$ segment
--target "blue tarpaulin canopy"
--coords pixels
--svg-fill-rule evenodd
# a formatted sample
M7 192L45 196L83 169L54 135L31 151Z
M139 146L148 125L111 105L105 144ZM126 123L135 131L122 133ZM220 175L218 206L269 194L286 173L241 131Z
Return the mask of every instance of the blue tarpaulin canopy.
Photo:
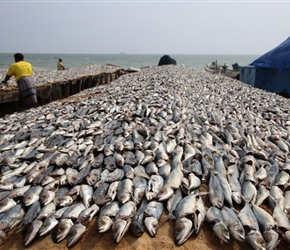
M283 71L287 69L290 69L290 38L289 36L286 40L276 47L260 57L251 63L250 65L255 67L272 68L280 70L278 71Z

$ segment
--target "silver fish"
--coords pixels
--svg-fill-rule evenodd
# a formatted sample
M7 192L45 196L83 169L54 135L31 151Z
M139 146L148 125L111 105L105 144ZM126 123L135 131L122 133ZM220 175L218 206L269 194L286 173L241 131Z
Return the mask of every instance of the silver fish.
M154 201L150 201L152 202L149 202L145 210L145 215L146 217L144 221L146 227L149 233L154 238L157 232L159 221L163 212L163 204L160 202Z
M132 200L137 204L139 204L143 199L144 198L147 187L147 182L144 177L136 176L133 180L133 190Z
M145 210L148 204L148 202L146 198L143 198L142 202L141 202L140 206L137 211L133 217L132 221L130 226L132 234L137 237L140 237L144 232L143 222L145 215Z
M165 219L164 222L168 220L169 219L175 219L174 212L177 206L178 205L182 198L182 193L180 189L176 189L174 193L167 201L167 206L168 214Z
M230 238L230 235L227 227L224 222L221 211L217 208L213 206L212 206L207 210L206 219L209 223L213 223L213 225L212 227L215 233L219 238L220 239L225 242L228 242Z
M11 209L12 208L17 204L14 200L14 199L7 197L0 201L0 213L4 213Z
M37 235L43 223L42 221L38 220L34 220L29 226L24 239L24 246L28 246L33 240Z
M173 189L178 189L181 185L183 176L183 172L181 170L181 166L179 165L173 170L172 170L166 179L163 186L159 192L157 196L157 199L160 201L166 200L172 196L174 192Z
M243 226L237 216L233 210L225 206L221 209L221 210L224 221L229 230L230 234L237 240L241 242L245 241L245 232Z
M59 222L56 218L52 216L48 216L44 221L39 231L39 236L42 236L48 233L54 229L52 228L55 228Z
M133 182L129 179L125 179L121 181L120 182L118 186L117 194L117 198L121 204L124 204L130 200L132 200L131 199L133 192Z
M116 243L119 243L128 230L130 226L131 222L131 219L124 219L118 218L113 222L112 229L113 233L113 237Z
M105 232L110 229L113 223L111 217L115 217L120 208L119 203L118 201L113 201L113 202L109 204L104 206L101 210L98 217L97 224L98 231L101 233Z
M38 200L39 200L39 195L43 188L44 187L42 187L38 185L36 186L31 186L23 195L23 202L25 206L30 206L30 205Z
M85 184L82 184L80 187L80 197L82 198L84 206L87 208L90 207L91 203L91 202L93 199L93 187Z
M56 205L52 202L49 203L43 207L37 216L36 219L41 220L42 220L51 215L56 211Z
M218 179L212 171L210 176L209 183L209 198L212 205L218 207L218 208L222 208L224 203L224 194L220 183Z
M21 222L21 226L24 228L25 228L31 223L35 220L41 210L41 205L39 201L37 201L31 205L26 212Z
M83 210L82 210L77 219L77 223L78 222L84 225L85 226L87 226L89 223L97 213L99 211L99 207L95 204L94 204L89 207Z
M71 219L70 219L65 218L61 219L57 227L56 237L56 241L57 243L61 241L66 238L69 233L71 229L74 224Z
M184 217L177 219L175 222L174 231L175 241L177 245L180 245L184 243L191 235L194 231L193 228L193 224L191 220L185 217Z
M70 247L78 241L83 235L87 230L87 228L83 225L80 223L75 223L70 230L70 231L67 237L67 242L66 246L69 247Z

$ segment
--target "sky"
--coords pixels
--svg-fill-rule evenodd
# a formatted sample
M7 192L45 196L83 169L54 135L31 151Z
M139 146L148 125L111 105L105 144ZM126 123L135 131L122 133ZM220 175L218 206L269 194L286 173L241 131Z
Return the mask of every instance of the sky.
M84 0L74 1L34 0L30 1L20 0L0 0L0 53L66 53L89 54L117 54L123 52L129 54L232 54L261 55L276 47L290 36L290 1L248 1L244 0L220 1L216 0L186 1L169 1L146 0L124 1L120 0L88 1Z

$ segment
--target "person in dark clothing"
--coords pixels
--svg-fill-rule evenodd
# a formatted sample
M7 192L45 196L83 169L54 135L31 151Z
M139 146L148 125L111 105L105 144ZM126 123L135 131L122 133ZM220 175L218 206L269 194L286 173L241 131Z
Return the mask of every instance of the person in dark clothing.
M5 79L1 82L7 85L8 80L13 76L14 76L20 91L20 95L23 103L27 108L37 107L37 100L36 85L32 76L33 74L33 69L32 65L28 62L24 61L24 57L22 53L18 53L14 54L15 63L11 64L5 77Z
M161 57L159 61L158 66L165 65L176 65L176 63L175 59L171 58L169 55L165 55Z

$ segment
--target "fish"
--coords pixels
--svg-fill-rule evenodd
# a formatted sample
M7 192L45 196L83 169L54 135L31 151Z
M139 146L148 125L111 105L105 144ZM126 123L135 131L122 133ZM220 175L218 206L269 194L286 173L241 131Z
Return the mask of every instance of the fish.
M147 183L146 179L140 176L135 176L132 182L133 184L133 188L132 192L133 192L132 196L132 200L138 205L143 199L145 195L147 187Z
M174 214L174 212L177 206L182 199L182 193L180 189L176 189L174 193L167 201L166 205L168 212L168 214L164 220L163 223L167 221L169 219L174 219L176 218Z
M221 210L224 221L229 230L230 234L237 240L241 242L244 242L245 240L245 232L243 226L237 216L233 210L225 206L221 209Z
M120 181L118 186L117 193L117 198L121 204L125 204L126 202L130 201L133 194L133 184L132 180L128 179L123 179L125 180Z
M156 197L158 201L163 201L168 199L173 195L174 191L172 190L177 189L181 186L183 176L183 172L181 171L181 167L179 164L175 169L171 171L164 182L164 183L163 187L159 190L157 197Z
M218 238L227 243L230 239L230 234L228 229L223 219L222 214L220 209L214 206L212 206L207 210L206 219L208 222L213 224L212 229L213 227L213 230L218 237Z
M183 218L178 218L175 222L174 231L174 235L176 244L179 245L183 244L192 234L194 231L193 226L193 222L189 219L185 217L181 217Z
M56 237L55 239L58 244L60 242L67 237L71 229L74 224L72 220L67 218L62 218L57 226Z
M97 221L97 228L99 232L99 233L103 233L109 230L111 227L113 223L112 219L110 218L114 218L120 209L119 202L117 201L113 201L113 202L106 205L101 208Z
M80 197L82 198L84 206L87 208L90 207L91 203L93 199L93 187L89 185L83 184L80 187Z
M80 223L75 223L71 228L67 236L67 241L66 246L69 247L70 247L78 241L83 235L87 230L86 226L85 226Z
M47 234L51 231L58 225L59 221L53 216L48 216L44 221L39 230L39 236L42 236Z
M88 207L81 211L77 219L77 222L81 223L82 225L87 226L93 218L98 212L100 208L95 204L93 204L89 207Z
M144 197L138 209L132 219L130 227L131 231L134 236L139 237L144 233L144 228L143 224L145 215L145 210L148 204L148 202L146 198Z
M27 231L25 235L24 241L24 245L25 247L29 245L37 235L43 223L41 220L34 220L29 226Z
M224 204L224 193L222 189L221 185L218 178L217 178L213 172L211 172L208 186L209 188L209 198L212 205L218 207L218 208L222 208Z
M41 210L41 205L39 201L36 201L28 208L20 224L21 224L22 228L26 229L36 218L40 212Z
M144 212L145 214L145 218L144 223L150 235L153 237L156 235L158 227L159 221L163 212L163 204L160 202L154 201L150 201L147 206Z
M19 224L20 224L25 214L25 211L22 204L17 204L9 210L1 215L0 227L0 231L4 231L4 232L12 229L18 225Z
M127 218L128 219L115 218L117 219L113 222L112 229L113 233L113 237L116 243L119 243L130 227L131 221L131 219Z
M14 199L8 197L4 198L4 199L0 201L0 214L3 213L7 212L8 211L12 208L17 204Z
M42 191L43 187L39 185L35 185L37 186L31 186L23 195L23 202L25 206L30 206L30 205L40 199L39 195L41 191Z
M96 205L102 205L106 204L106 203L111 201L111 196L110 198L107 194L109 188L109 184L105 182L96 189L93 194L93 200Z

